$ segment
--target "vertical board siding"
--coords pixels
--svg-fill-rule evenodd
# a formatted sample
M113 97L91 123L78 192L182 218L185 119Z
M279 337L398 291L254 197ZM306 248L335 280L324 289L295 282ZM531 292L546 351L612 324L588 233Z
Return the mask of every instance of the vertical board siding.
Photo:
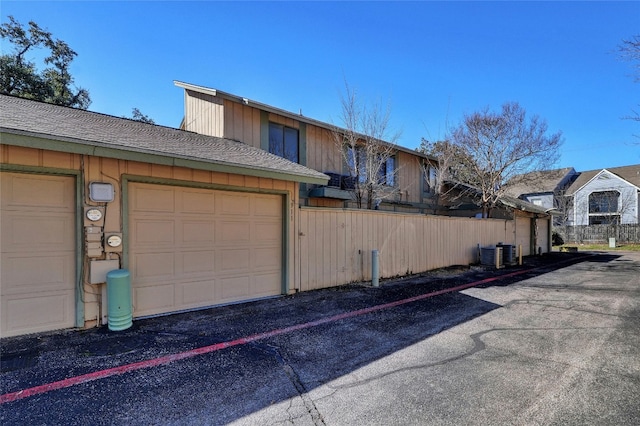
M222 102L219 98L209 95L186 90L185 93L185 107L184 130L217 137L224 137L224 108Z
M376 211L303 208L299 210L299 226L298 261L300 266L298 288L304 291L335 286L347 283L371 280L371 252L376 248L379 252L380 277L386 278L420 272L453 265L475 263L477 256L477 245L494 245L499 242L514 243L514 221L400 214Z

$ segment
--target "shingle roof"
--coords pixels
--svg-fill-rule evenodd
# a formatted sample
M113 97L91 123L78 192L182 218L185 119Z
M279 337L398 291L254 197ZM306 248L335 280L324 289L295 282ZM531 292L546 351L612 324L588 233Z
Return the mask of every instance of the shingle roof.
M47 139L134 153L150 154L154 156L185 160L191 164L223 166L251 176L265 176L265 174L277 174L278 179L311 183L326 183L329 177L321 173L241 142L198 134L177 129L144 123L128 119L82 110L54 105L0 94L0 131L8 133L19 134Z
M545 193L550 193L555 191L560 183L573 171L573 167L568 167L560 169L544 171L537 171L517 176L508 190L508 194L513 197L518 197L524 194Z
M620 167L606 168L606 170L616 175L630 183L640 188L640 164L634 165ZM567 190L567 194L569 195L574 193L583 186L604 169L598 169L589 171L581 172L578 177Z

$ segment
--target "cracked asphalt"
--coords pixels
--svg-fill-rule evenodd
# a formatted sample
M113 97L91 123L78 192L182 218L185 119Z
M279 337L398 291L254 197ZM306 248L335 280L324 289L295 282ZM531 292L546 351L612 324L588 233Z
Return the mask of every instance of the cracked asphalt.
M139 425L203 424L266 425L638 425L640 419L640 253L625 252L584 255L553 254L528 260L524 266L498 271L452 268L403 279L386 281L378 288L358 284L262 301L136 321L130 330L110 333L106 327L82 331L66 331L3 339L0 390L2 396L107 370L134 365L143 366L21 398L0 404L0 422L4 425ZM516 271L523 272L467 289L401 303L394 302ZM184 353L190 356L155 365L145 363Z

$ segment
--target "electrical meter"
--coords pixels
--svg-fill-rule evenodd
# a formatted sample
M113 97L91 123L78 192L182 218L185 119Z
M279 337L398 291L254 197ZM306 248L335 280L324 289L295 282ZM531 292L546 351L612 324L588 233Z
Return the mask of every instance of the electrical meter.
M105 217L105 208L101 206L84 206L84 226L99 227L103 226Z
M122 238L118 235L111 235L107 237L107 242L108 246L113 247L119 247L122 243Z
M86 218L93 222L100 221L98 220L102 219L103 214L101 210L96 208L91 208L86 211Z

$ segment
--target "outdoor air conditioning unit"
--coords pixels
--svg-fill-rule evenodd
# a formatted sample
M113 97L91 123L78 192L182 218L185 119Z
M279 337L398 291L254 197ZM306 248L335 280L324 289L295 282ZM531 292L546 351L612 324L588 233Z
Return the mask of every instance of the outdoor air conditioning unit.
M480 252L480 259L482 265L493 266L499 269L504 267L502 246L491 246L489 247L481 247Z
M502 248L502 261L504 265L514 265L517 263L516 246L512 244L504 244L500 243L496 246Z

